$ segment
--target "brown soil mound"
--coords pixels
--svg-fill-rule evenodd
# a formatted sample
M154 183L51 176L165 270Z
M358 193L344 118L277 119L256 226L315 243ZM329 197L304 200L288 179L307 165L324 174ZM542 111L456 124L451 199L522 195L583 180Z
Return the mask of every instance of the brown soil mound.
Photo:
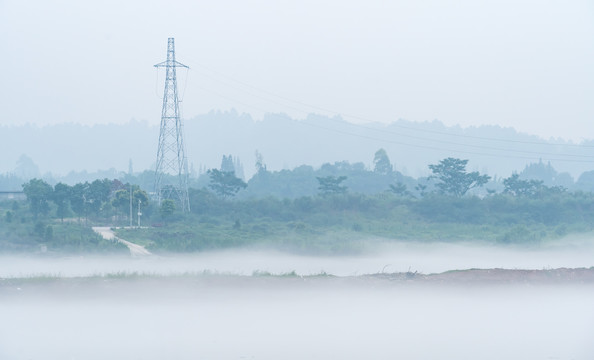
M405 273L368 275L394 281L405 281L425 283L456 283L460 284L467 283L483 283L487 284L492 283L520 283L539 284L584 283L594 283L594 268L564 268L540 270L497 269L479 269L457 270L434 274L422 274L409 272Z

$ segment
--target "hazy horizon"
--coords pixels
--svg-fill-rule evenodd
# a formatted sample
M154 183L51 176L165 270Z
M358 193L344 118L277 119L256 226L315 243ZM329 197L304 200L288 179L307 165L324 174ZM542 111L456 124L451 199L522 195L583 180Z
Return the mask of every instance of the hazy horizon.
M0 93L3 124L124 123L134 118L158 125L160 119L163 73L158 73L152 65L165 60L167 37L175 37L177 59L192 68L187 72L181 69L178 74L183 117L188 119L215 109L235 109L259 119L266 113L284 113L300 119L313 111L328 116L342 115L345 120L387 122L398 119L422 122L437 119L447 125L476 126L488 124L510 127L545 138L556 137L578 141L589 137L594 112L594 68L594 6L588 1L563 2L511 1L477 4L471 1L391 2L273 2L269 1L187 2L141 2L83 4L67 0L51 4L43 2L0 2L0 42L4 50L0 65L7 70Z
M464 128L457 126L449 127L437 120L422 123L400 120L390 123L353 124L342 118L311 114L306 119L296 119L284 114L266 114L264 119L258 120L234 110L229 112L213 111L185 121L185 139L189 161L196 171L219 167L223 155L231 155L242 162L247 179L254 174L255 151L261 153L269 171L289 170L304 165L318 168L324 164L345 161L352 163L363 163L367 169L373 168L373 155L380 147L386 150L396 170L416 178L429 175L428 165L447 157L458 157L470 160L469 167L492 176L504 177L523 170L527 165L542 162L551 164L557 172L568 172L576 181L581 174L590 171L593 157L590 153L594 140L584 141L579 145L557 139L547 140L506 127L481 125ZM23 164L19 165L22 155L28 157L30 175L53 178L83 171L102 173L101 177L117 177L120 172L128 173L130 159L135 173L154 169L155 153L158 137L159 127L146 121L130 121L122 124L78 124L72 123L37 125L4 125L0 140L12 151L0 160L0 173L23 174ZM307 142L309 146L303 147L302 142ZM112 145L106 147L106 140ZM303 140L296 143L295 138Z

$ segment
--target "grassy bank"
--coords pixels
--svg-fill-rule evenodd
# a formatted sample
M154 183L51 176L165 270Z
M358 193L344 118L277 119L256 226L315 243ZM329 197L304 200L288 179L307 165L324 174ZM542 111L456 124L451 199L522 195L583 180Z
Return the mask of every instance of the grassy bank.
M49 217L32 217L25 204L12 201L0 203L0 213L5 215L0 221L0 253L58 253L65 254L69 253L126 254L128 250L125 245L105 240L91 229L89 223L81 219L68 219L64 221Z
M588 232L592 230L591 219L584 216L571 218L567 215L556 220L543 219L535 221L534 203L527 208L518 205L496 206L502 199L433 199L413 200L387 196L369 197L349 194L332 198L305 198L293 200L262 199L245 201L221 201L216 199L197 204L192 213L163 220L146 229L118 230L118 236L143 245L153 252L192 252L237 247L268 247L295 252L330 254L357 253L370 242L379 241L480 241L505 244L537 245L544 241L560 238L570 233ZM565 212L575 211L575 207L564 206L559 209ZM551 211L550 207L542 210Z

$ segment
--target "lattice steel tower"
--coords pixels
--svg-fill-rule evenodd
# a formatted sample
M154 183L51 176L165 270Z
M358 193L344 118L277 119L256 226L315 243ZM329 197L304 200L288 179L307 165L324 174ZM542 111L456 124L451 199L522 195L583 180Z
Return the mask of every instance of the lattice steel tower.
M189 212L190 208L188 193L188 164L186 156L183 133L183 126L180 116L178 100L176 73L176 67L189 67L175 61L175 53L174 38L168 38L167 60L153 66L166 68L166 72L162 111L155 177L155 193L160 204L163 199L174 199L183 212Z

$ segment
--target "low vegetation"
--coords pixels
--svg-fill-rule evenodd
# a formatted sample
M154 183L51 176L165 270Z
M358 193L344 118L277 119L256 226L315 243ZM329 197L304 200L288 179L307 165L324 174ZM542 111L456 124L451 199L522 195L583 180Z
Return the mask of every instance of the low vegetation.
M546 240L559 238L569 233L592 231L594 226L594 195L582 193L562 193L539 198L518 198L505 193L484 198L472 197L457 198L436 194L419 199L398 196L389 192L372 196L357 194L341 194L298 198L293 200L272 198L236 201L224 200L205 190L191 190L192 214L178 214L166 222L156 223L154 227L137 230L120 230L121 236L132 241L142 242L153 251L195 251L242 246L269 246L296 251L323 253L346 253L359 251L364 243L375 240L436 241L482 240L504 244L534 245Z
M296 180L287 180L288 173L279 178L260 164L259 171L247 184L235 177L232 169L209 171L210 184L201 188L190 188L191 213L181 214L174 200L166 199L159 205L151 201L148 193L139 186L106 179L70 186L60 183L52 186L39 179L33 179L22 186L28 200L0 203L1 229L0 251L122 251L123 246L102 240L90 230L90 224L121 226L141 223L142 228L117 230L120 237L145 246L153 252L191 252L234 247L263 246L299 252L338 254L357 252L372 241L442 241L477 240L508 244L535 244L576 232L586 232L594 230L594 193L569 190L559 186L546 186L542 181L522 179L516 174L500 181L502 189L476 192L489 182L490 176L466 171L466 160L448 158L429 166L434 175L413 183L394 182L385 184L384 190L373 193L354 191L348 185L349 171L338 171L307 175L318 184L315 195L287 196L238 196L254 182L266 182L273 188L303 179L304 173L294 170ZM379 186L376 179L399 179L383 152L377 151L374 171L358 171L357 183L362 187L365 182Z
M60 219L56 216L34 216L32 211L25 202L13 201L0 202L0 214L4 214L0 220L0 253L44 253L48 254L59 253L120 253L125 254L128 250L124 245L110 241L106 241L92 230L89 222L82 219ZM48 212L53 207L48 204ZM59 211L56 207L53 211Z

